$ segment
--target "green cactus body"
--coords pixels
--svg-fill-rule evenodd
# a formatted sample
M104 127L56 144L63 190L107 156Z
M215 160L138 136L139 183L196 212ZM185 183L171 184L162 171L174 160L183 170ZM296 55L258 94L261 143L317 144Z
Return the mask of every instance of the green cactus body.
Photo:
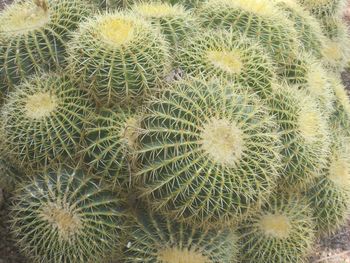
M142 3L134 6L132 11L140 15L147 20L160 29L161 33L165 36L166 40L169 42L171 47L175 49L181 45L184 40L193 35L196 30L198 30L199 26L191 13L188 11L186 11L184 7L180 5L173 5L165 3Z
M287 14L289 19L294 23L294 27L299 37L299 39L305 52L311 53L318 57L321 57L322 42L324 41L324 36L321 29L320 30L320 25L316 19L310 15L310 13L306 11L297 4L292 0L277 0L277 6L283 10Z
M104 262L103 259L111 255L116 249L119 237L119 230L123 222L122 217L122 208L123 202L77 169L65 168L54 169L41 174L18 189L14 198L14 203L11 209L11 230L20 247L34 262L61 263Z
M163 37L145 21L137 17L121 13L107 13L109 14L99 15L90 19L81 25L80 29L76 34L71 44L70 50L70 60L74 74L82 76L82 79L88 83L92 83L91 91L101 105L116 103L121 103L136 99L140 100L147 93L156 88L158 81L165 76L169 63L169 57L167 44Z
M133 5L141 2L144 3L152 1L150 0L91 0L101 9L105 9L103 10L110 9L122 9L122 10L131 8Z
M287 85L276 86L275 90L268 101L271 111L276 118L279 128L282 143L284 147L281 152L283 157L282 162L284 166L281 172L280 181L280 186L285 188L304 189L317 178L322 170L327 164L327 159L329 154L330 140L330 133L326 116L323 116L317 102L305 93Z
M248 87L253 91L263 95L271 92L272 83L275 79L275 76L273 64L263 48L242 36L238 40L236 35L231 33L222 32L215 32L199 33L188 41L178 52L177 64L184 72L190 75L197 75L204 76L209 79L214 77L218 77L233 81Z
M117 108L113 109L101 109L100 113L93 115L86 130L86 146L83 151L85 154L85 162L91 167L94 174L101 175L115 185L122 186L126 184L129 180L132 158L134 152L136 148L139 123L139 117L135 111L131 109L126 109Z
M77 28L78 24L88 15L92 12L92 8L84 1L78 0L26 0L24 1L16 1L12 5L8 5L0 14L0 44L3 50L0 54L0 66L6 83L11 86L18 83L22 79L27 77L31 74L38 73L44 70L55 70L60 67L65 65L66 53L66 43L70 37L70 33Z
M346 224L349 215L350 207L350 154L349 141L341 138L336 138L332 150L329 166L325 169L322 177L318 179L317 183L307 192L314 211L314 216L316 220L316 227L318 235L330 235L337 231L341 226Z
M181 81L170 87L158 98L153 98L141 121L141 128L139 158L140 171L136 174L142 197L147 198L154 209L164 212L167 216L172 215L180 220L195 224L206 223L206 225L225 223L237 220L266 199L271 190L275 186L276 172L280 166L278 153L280 149L279 140L275 130L275 124L259 99L250 93L237 91L241 88L236 84L228 83L214 79L208 82L198 79Z
M326 67L335 72L339 73L344 70L350 58L350 50L349 46L350 38L348 34L348 30L347 26L343 23L341 19L333 18L322 18L322 28L324 33L327 37L324 41L322 50L323 60Z
M292 85L304 91L319 102L323 114L329 116L334 110L334 105L335 97L331 82L329 78L329 74L320 62L308 54L299 54L296 58L293 63L283 66L284 70L280 74L281 80L286 80L288 84Z
M139 213L138 218L128 221L129 225L128 233L126 240L123 262L128 263L200 263L232 263L236 262L237 246L237 240L234 232L228 229L214 230L202 229L197 226L191 227L185 224L175 221L171 218L162 216L152 213Z
M312 249L314 238L314 224L312 216L312 212L307 203L303 200L296 198L287 197L275 194L270 202L265 205L262 210L251 217L240 226L242 249L242 254L243 262L265 263L269 262L288 263L306 263L308 254Z
M262 0L258 2L254 0L209 0L201 5L197 12L200 20L203 26L215 29L229 29L248 37L260 41L267 50L276 63L289 61L291 54L295 53L298 47L297 34L293 27L293 24L287 19L287 15L280 10L271 0Z
M2 124L1 128L4 145L10 158L23 168L28 170L37 169L50 163L62 160L66 158L74 158L79 147L87 116L93 111L93 106L87 95L78 89L78 83L72 80L67 76L62 76L54 74L45 74L40 77L35 77L17 86L14 91L10 93L6 103L1 110Z
M300 4L302 6L312 14L318 18L322 19L324 17L341 17L341 15L343 11L347 4L347 0L297 0Z

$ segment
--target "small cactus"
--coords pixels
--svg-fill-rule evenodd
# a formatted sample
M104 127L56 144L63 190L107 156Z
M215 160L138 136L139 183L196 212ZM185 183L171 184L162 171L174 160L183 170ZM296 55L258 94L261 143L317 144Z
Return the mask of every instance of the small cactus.
M36 177L19 188L14 198L14 203L11 209L11 230L18 244L27 256L31 258L32 262L59 263L104 262L103 259L111 255L116 249L120 236L119 231L123 223L122 207L124 203L108 191L78 170L69 168L60 167L37 175Z
M198 29L199 25L197 25L196 20L192 17L194 16L181 5L173 5L165 3L155 3L143 3L135 5L132 10L135 13L141 16L152 23L155 27L159 28L161 32L166 39L170 44L171 47L176 49L178 47L190 36Z
M3 72L0 76L5 79L1 80L11 86L18 84L20 80L29 76L30 74L39 73L43 70L55 70L65 65L66 53L66 43L70 38L70 33L76 29L80 21L92 12L92 8L85 1L79 0L26 0L24 1L16 1L12 4L6 6L4 10L0 13L0 41L3 49L0 53L0 66Z
M139 159L140 168L137 174L137 182L143 197L149 200L153 209L160 210L168 215L173 215L180 220L193 224L208 223L225 223L239 219L253 207L264 201L274 186L277 174L277 170L280 166L278 153L280 148L279 140L275 131L275 125L265 108L257 97L247 92L240 92L240 87L236 84L228 83L216 80L206 82L200 79L192 79L178 82L165 90L159 98L154 97L147 108L141 121Z
M313 209L316 222L316 227L318 235L330 235L332 234L345 224L348 218L350 209L350 154L349 141L340 138L336 138L332 149L332 153L330 158L329 165L324 171L323 176L317 180L317 182L307 193Z
M240 240L242 244L242 262L267 263L267 262L290 263L306 263L308 254L311 251L314 240L314 224L312 216L312 212L308 205L304 200L294 197L289 197L279 194L275 194L267 204L258 212L246 221L242 223L240 227L241 236Z
M321 111L316 101L305 93L287 85L276 86L268 102L272 114L276 117L283 146L281 153L283 157L282 162L284 166L281 172L280 181L280 186L284 189L292 188L295 189L304 189L318 177L323 168L327 165L330 143L330 133L326 116L322 115Z
M44 74L40 77L36 76L24 82L18 86L10 93L6 103L1 110L1 134L8 157L23 168L29 170L38 169L50 163L55 162L62 161L67 158L73 159L79 149L86 119L93 110L93 105L86 94L78 89L78 83L70 79L67 75Z
M271 85L275 80L275 76L273 64L263 48L242 36L238 40L236 34L221 31L219 32L209 31L205 33L199 33L190 39L184 46L179 49L177 60L178 66L186 73L190 75L197 75L204 76L209 79L214 77L218 77L239 83L262 95L271 92Z
M207 28L220 29L228 29L259 41L267 50L277 64L281 62L289 61L291 54L295 53L297 49L297 34L293 26L292 22L287 19L287 15L280 10L273 1L267 0L261 0L257 2L256 0L210 0L203 3L197 10L198 16L203 26Z
M106 180L111 181L116 186L121 186L130 181L131 163L133 154L136 149L139 121L139 117L135 111L131 109L122 109L117 107L113 109L101 109L99 113L92 115L89 121L89 124L86 129L86 137L85 135L86 145L83 151L85 155L85 161L91 168L94 174L104 176Z
M128 221L128 227L123 262L128 263L146 262L159 263L232 263L236 262L237 246L237 240L234 232L228 229L212 230L202 229L196 226L192 227L174 220L168 217L164 217L150 212L141 213L134 219Z
M104 105L104 104L123 103L132 100L139 100L151 90L156 88L157 84L166 74L169 66L168 47L162 36L145 21L137 16L116 12L94 16L80 26L80 30L75 34L69 50L70 56L70 61L74 74L82 76L83 81L91 84L91 89L92 93L96 98L98 103Z

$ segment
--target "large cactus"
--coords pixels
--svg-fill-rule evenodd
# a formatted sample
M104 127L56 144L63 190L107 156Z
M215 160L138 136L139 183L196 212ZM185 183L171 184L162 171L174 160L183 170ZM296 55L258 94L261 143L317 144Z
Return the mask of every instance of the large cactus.
M110 192L77 169L60 167L55 169L39 174L32 180L24 184L18 190L14 198L14 204L11 208L11 229L17 242L25 253L33 262L61 263L104 262L103 259L112 255L117 249L120 236L119 231L124 221L122 212L123 201L117 198Z
M283 162L284 167L281 172L280 183L283 188L305 189L320 173L327 164L330 144L330 133L326 117L322 115L321 111L316 101L305 93L287 85L277 86L268 101L271 111L276 118L278 124L282 142L284 147L281 152L283 157Z
M274 123L258 98L250 93L239 91L240 87L236 84L222 82L217 80L206 82L198 79L179 82L175 85L166 89L159 98L153 98L145 113L141 123L140 145L139 156L140 168L137 177L142 196L148 198L153 209L159 209L168 216L174 215L180 220L192 223L219 223L238 219L244 215L249 209L265 200L275 183L277 167L279 167L279 145Z
M125 249L123 260L122 262L129 263L232 263L236 262L237 254L237 240L234 231L227 229L213 230L203 229L197 226L191 227L187 225L173 220L173 219L149 212L139 213L137 217L128 221L128 230L124 245Z
M255 0L210 0L203 3L199 8L197 12L200 20L204 27L218 29L229 29L260 41L268 51L276 63L289 61L291 55L297 51L297 34L293 26L292 22L287 19L287 15L280 10L273 1L267 0L262 0L257 3Z
M95 174L104 176L107 180L112 182L116 186L125 186L125 183L130 182L131 165L134 152L136 149L139 121L139 117L135 111L131 109L123 109L116 107L113 109L103 109L97 114L92 115L89 121L89 124L86 129L86 145L83 150L85 154L85 160L90 167L93 173Z
M222 31L218 32L209 31L205 33L198 33L193 37L179 50L176 62L177 66L190 75L198 75L203 76L209 79L214 77L218 77L237 82L249 88L253 91L265 95L271 92L271 86L275 79L275 72L273 64L263 48L258 44L242 36L238 38L236 34Z
M305 201L294 197L289 197L279 194L275 194L267 204L263 208L260 212L258 212L246 221L240 225L242 248L242 254L243 262L265 263L269 262L288 263L306 263L308 254L311 251L314 239L314 224L312 216L312 212Z
M165 76L169 61L168 52L168 46L162 36L145 21L137 16L116 12L96 16L81 24L80 29L75 35L70 48L70 63L75 74L80 75L85 82L92 83L91 90L99 103L104 104L120 103L136 99L140 100L147 93L156 88L158 81Z
M0 67L3 72L0 76L5 78L5 82L11 86L18 83L20 79L25 78L34 73L38 73L42 70L55 70L60 67L65 65L66 53L66 42L69 40L71 32L75 30L80 22L88 15L92 13L92 8L85 1L79 0L26 0L24 1L15 1L13 4L6 6L5 10L0 13L0 42L3 50L0 53Z
M66 158L73 159L80 148L80 143L86 119L93 110L93 104L91 103L87 94L79 90L79 83L70 79L67 75L44 74L40 77L36 76L28 80L16 87L14 91L10 93L7 101L1 111L1 134L8 156L19 165L23 168L32 170L42 167L53 162L62 161Z

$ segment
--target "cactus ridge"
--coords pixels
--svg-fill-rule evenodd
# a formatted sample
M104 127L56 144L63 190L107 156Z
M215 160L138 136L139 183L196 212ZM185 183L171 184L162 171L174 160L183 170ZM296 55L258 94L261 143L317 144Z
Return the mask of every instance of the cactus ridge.
M40 77L34 77L17 86L15 90L9 94L8 100L1 110L2 124L2 136L6 139L4 145L10 157L19 165L25 169L38 169L52 162L62 161L66 158L74 158L77 150L79 150L82 135L87 116L93 112L93 105L90 101L88 95L77 88L79 84L75 81L71 80L69 76L52 74L44 74Z
M215 29L228 29L259 41L267 50L277 64L281 62L289 61L291 54L296 52L298 44L296 31L294 30L292 22L287 19L285 14L271 1L263 0L259 1L245 0L234 1L230 0L209 0L201 5L198 9L197 13L200 21L204 27Z
M214 32L211 31L198 34L190 39L184 46L179 49L177 60L177 65L189 75L197 75L204 76L209 79L215 77L227 79L238 83L249 88L253 91L259 93L263 96L271 92L271 87L276 78L273 64L263 48L242 36L238 40L236 34L227 32Z
M139 117L133 109L123 109L116 107L113 109L101 109L99 114L92 115L86 130L86 146L83 151L85 155L85 161L92 169L93 173L104 176L108 180L112 181L113 185L121 186L131 180L129 180L131 160L137 145L137 138L139 123Z
M161 32L166 39L170 44L171 47L176 48L180 46L184 41L195 33L199 26L196 21L193 17L191 12L187 11L183 6L177 4L173 5L166 3L142 3L134 6L132 11L140 15L152 23L155 27L159 28Z
M86 16L92 12L92 8L84 1L52 0L48 1L44 6L37 5L35 1L29 0L24 1L18 1L11 5L9 5L0 14L0 41L4 49L0 54L0 61L3 72L4 81L8 85L12 86L19 83L20 80L26 78L30 75L35 73L39 73L43 70L56 70L66 65L66 43L70 38L70 34Z
M134 99L140 99L151 90L156 88L159 80L163 78L168 69L168 45L161 35L155 30L144 20L132 15L116 12L96 16L90 19L81 25L80 29L74 37L69 50L72 68L76 74L81 75L83 80L88 83L92 83L91 90L100 104L122 103Z
M60 167L54 170L50 170L39 175L19 188L14 198L14 203L11 209L12 222L11 229L18 243L25 253L35 262L60 263L99 262L114 251L118 240L120 227L123 222L122 201L78 170L70 168Z
M350 209L350 162L349 141L343 139L345 138L336 134L333 136L335 137L332 148L332 153L329 159L329 166L323 171L322 176L313 187L310 188L307 194L314 210L314 216L316 220L316 227L318 235L330 235L336 232L342 226L346 224Z
M130 227L126 239L130 246L125 249L124 263L130 263L144 262L163 263L231 263L235 262L237 247L237 239L234 232L228 229L214 230L202 229L199 227L189 227L188 225L172 220L168 217L163 217L158 214L146 212L129 222Z
M266 204L261 211L245 221L238 227L241 233L242 251L242 256L243 262L265 263L268 262L293 263L306 263L305 257L311 251L314 240L314 224L312 216L312 212L307 203L303 200L297 198L277 195L276 194L271 197L271 201Z
M285 86L276 86L275 90L268 102L271 111L274 115L279 126L279 131L283 147L281 153L283 157L282 162L284 166L280 179L280 184L287 188L293 187L296 188L304 188L313 181L327 164L327 158L329 153L330 141L330 134L327 119L322 113L316 101L303 92L291 87Z
M252 93L235 91L240 89L239 85L223 82L215 79L207 83L200 79L184 80L170 87L158 98L153 98L141 121L139 160L140 167L137 176L141 192L141 196L149 198L153 207L162 211L167 214L173 214L181 220L191 222L223 222L235 220L245 214L252 207L264 200L274 186L277 170L279 166L279 140L275 131L275 124L258 98Z

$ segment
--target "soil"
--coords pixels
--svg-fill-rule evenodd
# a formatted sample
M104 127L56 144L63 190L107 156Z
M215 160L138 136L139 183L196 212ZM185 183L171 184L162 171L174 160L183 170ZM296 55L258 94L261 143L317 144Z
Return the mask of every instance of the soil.
M319 240L314 250L314 254L310 258L310 263L350 263L350 218L346 226L345 226L334 235L330 237ZM23 256L18 249L9 233L8 226L8 210L7 206L9 198L8 193L3 193L0 188L0 263L27 263L31 262ZM342 76L344 82L350 94L350 69L343 73ZM0 0L0 10L8 3L12 2L12 0ZM350 6L346 13L346 18L350 23Z

